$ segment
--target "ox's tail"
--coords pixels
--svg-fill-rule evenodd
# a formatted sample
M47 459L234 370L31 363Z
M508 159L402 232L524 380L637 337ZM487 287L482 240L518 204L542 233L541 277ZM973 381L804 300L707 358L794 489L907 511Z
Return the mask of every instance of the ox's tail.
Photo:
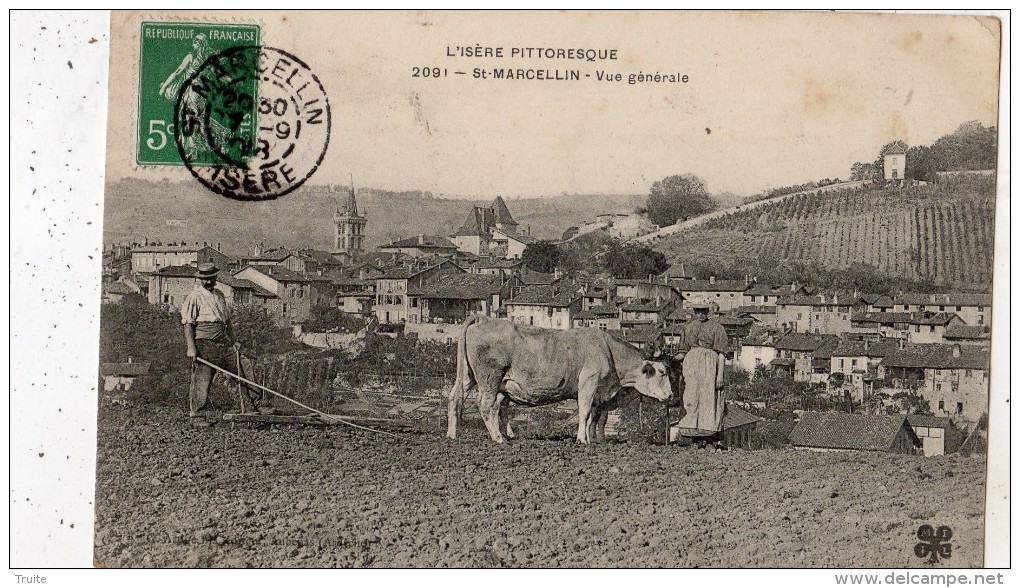
M451 439L457 439L457 429L462 418L463 406L467 391L474 383L474 378L467 357L467 328L478 321L479 315L472 315L466 319L463 325L460 338L457 344L457 369L456 378L450 394L448 408L448 426L447 437Z

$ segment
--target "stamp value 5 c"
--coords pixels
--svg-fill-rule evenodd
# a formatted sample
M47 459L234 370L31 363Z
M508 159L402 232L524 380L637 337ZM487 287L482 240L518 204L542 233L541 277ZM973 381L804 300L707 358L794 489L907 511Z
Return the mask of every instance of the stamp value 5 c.
M211 57L226 50L242 46L258 46L260 42L260 27L252 24L225 24L142 22L140 33L140 58L136 139L136 163L140 165L156 165L181 166L185 164L175 144L174 136L179 132L174 123L175 106L187 81L194 76ZM185 152L193 165L213 165L217 162L214 154L198 137L185 144ZM256 79L248 78L248 88L237 88L252 96L256 96ZM252 103L249 123L254 122L256 104ZM253 141L255 132L254 123L246 129ZM190 95L186 97L192 103L202 100L200 96Z

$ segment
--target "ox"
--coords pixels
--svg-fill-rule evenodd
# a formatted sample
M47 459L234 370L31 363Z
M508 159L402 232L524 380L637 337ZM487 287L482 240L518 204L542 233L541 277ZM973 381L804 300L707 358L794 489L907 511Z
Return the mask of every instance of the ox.
M664 363L644 360L641 351L597 329L551 330L519 325L501 320L472 316L465 321L458 345L457 360L457 378L450 395L448 414L448 438L456 439L466 393L477 385L481 416L493 441L503 443L507 440L508 428L506 407L509 402L527 406L537 406L572 399L578 402L577 442L587 444L593 440L603 407L609 407L621 388L628 387L663 402L672 396L671 382Z

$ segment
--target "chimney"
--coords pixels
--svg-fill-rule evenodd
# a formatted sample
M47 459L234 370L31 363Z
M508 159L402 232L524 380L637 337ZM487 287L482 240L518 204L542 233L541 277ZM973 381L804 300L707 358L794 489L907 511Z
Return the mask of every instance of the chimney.
M424 245L425 243L425 238L424 234L420 234L417 236L418 244L420 245Z
M716 278L713 274L709 279L709 283L714 285L716 282Z
M218 251L222 251L221 243L219 242L217 242L216 245L216 250Z
M795 280L791 282L790 289L791 293L796 292L798 288L798 284Z

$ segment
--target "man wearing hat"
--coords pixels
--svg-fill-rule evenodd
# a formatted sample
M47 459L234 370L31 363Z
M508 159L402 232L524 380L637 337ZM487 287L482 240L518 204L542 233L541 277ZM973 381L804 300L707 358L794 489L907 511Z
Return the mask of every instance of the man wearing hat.
M183 303L181 311L188 357L192 359L198 357L224 368L234 371L238 346L230 323L227 305L223 294L215 288L218 269L212 262L198 264L196 275L196 284ZM196 362L193 367L189 399L191 420L196 427L209 426L200 413L206 406L215 371L211 366Z
M709 317L714 305L708 303L697 303L690 306L695 315L683 328L679 354L677 358L683 361L682 369L685 386L683 403L686 413L679 423L680 435L691 438L702 447L711 443L718 448L723 435L723 418L725 414L725 399L722 391L724 383L723 378L727 340L726 332L718 320Z

